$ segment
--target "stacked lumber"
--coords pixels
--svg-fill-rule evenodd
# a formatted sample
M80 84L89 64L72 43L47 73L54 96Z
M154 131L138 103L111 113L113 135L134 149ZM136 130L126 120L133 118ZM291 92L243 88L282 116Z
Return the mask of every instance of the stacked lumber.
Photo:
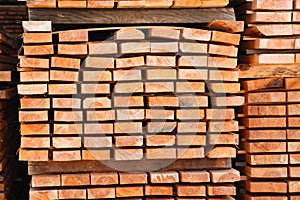
M20 168L18 168L16 152L19 147L19 134L17 115L18 110L17 95L17 91L15 79L16 68L18 60L17 59L17 51L20 44L20 40L12 37L8 34L1 30L0 37L0 105L0 199L4 200L8 198L16 198L15 191L19 189L14 187L15 179Z
M33 199L43 198L39 195L49 195L54 198L63 199L85 198L87 193L89 199L104 198L122 197L165 196L170 196L170 199L183 199L191 195L202 197L209 196L213 200L218 195L222 199L235 194L235 188L232 184L239 176L230 166L222 167L223 160L236 157L239 125L235 118L234 108L244 103L244 97L239 95L240 86L238 82L237 55L240 38L239 32L243 31L243 23L230 21L216 21L209 24L206 29L199 29L172 27L148 27L89 29L52 32L52 24L48 21L23 21L24 35L23 54L20 58L20 83L17 90L21 97L21 107L19 113L19 120L21 124L21 147L19 153L19 159L38 166L40 161L45 161L54 166L56 162L75 162L88 163L92 161L99 161L108 165L124 163L132 169L136 162L147 162L160 163L166 161L170 164L178 160L216 160L217 164L207 168L216 168L216 172L208 171L220 177L232 177L227 174L228 170L235 174L233 180L224 178L226 184L204 185L193 187L178 178L183 168L176 167L175 178L167 188L150 188L154 182L135 183L136 187L121 187L122 183L115 182L109 191L89 181L95 171L91 170L82 175L82 170L71 167L73 171L80 174L65 174L65 170L54 173L54 177L44 184L32 185L31 194ZM219 183L211 175L210 179L198 183ZM144 181L152 177L151 173L142 175ZM133 172L143 171L146 165L142 166ZM43 178L48 177L47 173L37 173ZM177 184L184 186L184 190L176 189ZM159 184L164 184L163 178L157 178ZM64 178L71 181L64 186ZM76 197L78 189L78 185L82 189ZM49 183L49 190L44 189ZM91 190L94 185L97 189ZM123 168L118 171L128 170Z
M77 1L71 0L27 0L27 6L30 8L57 8L55 7L62 8L146 8L144 9L151 8L202 8L219 7L223 7L228 6L229 0L217 0L219 1L211 0L164 0L160 1L154 0L99 0L75 0ZM18 0L23 1L25 0Z
M61 174L32 175L32 188L30 191L30 199L130 199L143 200L141 199L154 200L162 199L171 200L183 200L192 199L196 200L205 199L212 199L229 200L234 199L229 195L235 195L235 187L232 183L239 180L239 171L232 169L224 170L207 170L179 171L149 172L138 172L134 173L118 172L99 172L95 173Z
M7 32L13 34L19 34L23 33L22 22L28 20L27 7L23 5L0 5L0 23L3 29Z
M51 22L24 22L24 56L20 56L20 83L17 90L22 97L19 118L22 138L20 154L20 160L30 161L102 160L179 159L205 158L231 158L235 156L237 141L238 122L234 120L235 116L233 107L242 105L244 100L242 96L233 95L239 92L238 73L236 66L237 46L240 38L239 34L199 29L154 27L150 28L123 28L115 32L113 37L103 40L90 41L97 30L82 30L62 31L58 33L59 43L53 40L55 33L51 33ZM211 150L204 146L214 146ZM226 37L233 37L229 42ZM207 139L206 132L211 133Z
M240 50L242 55L239 57L241 65L241 78L262 78L278 76L283 76L290 77L299 76L298 72L300 59L297 50L299 47L299 40L297 36L300 34L299 17L299 2L292 0L243 0L238 0L234 2L237 4L236 10L237 18L240 20L245 20L248 28L245 30L244 37Z
M243 134L244 141L243 146L246 152L244 159L247 164L243 170L247 177L245 184L246 192L244 198L248 200L263 199L298 199L299 187L299 169L298 167L299 161L299 84L300 78L268 78L246 81L242 82L245 90L245 105L243 108L244 117L243 122L246 128Z

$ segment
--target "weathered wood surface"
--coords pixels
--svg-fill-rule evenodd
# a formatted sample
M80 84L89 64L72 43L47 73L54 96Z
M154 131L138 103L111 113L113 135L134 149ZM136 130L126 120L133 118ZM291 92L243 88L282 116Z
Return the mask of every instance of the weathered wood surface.
M74 161L70 162L70 165L66 166L65 162L55 162L51 161L45 162L29 162L28 170L30 175L38 174L59 173L74 173L74 169L78 172L99 172L114 171L117 169L122 169L122 165L124 167L123 169L129 170L133 172L148 171L158 166L164 166L162 170L182 170L184 169L189 170L196 169L198 170L203 169L226 168L231 168L231 162L229 158L214 159L210 159L204 158L205 159L189 160L178 160L174 161L166 160L167 161L160 160L156 160L130 161L130 169L129 166L128 161L117 162L111 161ZM115 169L112 167L116 167Z
M51 21L55 24L80 24L84 23L93 24L143 24L156 23L163 24L186 23L208 23L215 20L235 20L234 12L232 8L213 8L211 9L150 9L128 9L124 10L98 9L89 9L88 12L84 9L80 10L80 9L75 10L69 9L29 9L29 17L30 21Z

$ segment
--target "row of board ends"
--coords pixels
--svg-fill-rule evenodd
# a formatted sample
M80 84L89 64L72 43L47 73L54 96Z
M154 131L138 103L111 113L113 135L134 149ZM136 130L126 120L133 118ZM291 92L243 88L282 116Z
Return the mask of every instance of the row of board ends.
M244 22L242 21L219 20L216 20L207 24L206 28L210 30L222 31L224 32L235 33L239 33L244 31ZM53 28L53 25L51 21L23 21L22 23L24 32L26 33L31 32L52 32ZM102 28L86 29L87 31L116 30L122 29L122 27L112 27L110 28ZM145 27L126 27L126 29L141 29L158 27L160 26L149 26ZM175 27L165 26L162 28L168 28L176 30L179 30L183 28L181 27ZM69 30L67 31L71 31L73 30Z

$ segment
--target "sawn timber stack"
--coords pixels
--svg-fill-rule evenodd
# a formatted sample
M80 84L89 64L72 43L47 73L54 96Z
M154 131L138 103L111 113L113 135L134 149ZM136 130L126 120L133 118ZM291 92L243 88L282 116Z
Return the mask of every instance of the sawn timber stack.
M20 160L30 161L31 166L40 161L46 161L53 166L59 167L59 162L71 163L100 161L117 171L129 171L133 162L149 162L160 163L168 161L172 164L177 160L189 160L195 162L203 159L224 161L235 157L239 126L235 118L234 107L244 104L244 98L238 94L240 90L237 65L237 48L240 38L240 34L227 31L237 27L236 32L241 32L243 26L241 22L215 22L208 25L209 30L173 27L146 27L113 29L88 29L52 32L51 22L23 22L25 32L24 37L23 56L20 56L20 78L21 82L18 86L18 92L22 96L19 116L22 138L19 156ZM57 183L68 177L81 183L75 183L50 185L48 190L43 189L43 186L32 186L31 193L32 200L44 194L60 199L81 198L90 192L94 185L90 181L93 171L82 174L79 169L65 166L65 171L78 172L74 175L56 171ZM117 197L141 197L155 195L179 199L187 197L192 193L181 194L178 188L174 196L172 188L178 183L187 184L176 178L163 191L154 187L154 193L148 192L153 184L143 183L135 188L112 187L109 194L116 192ZM239 178L227 179L220 183L212 178L206 181L212 183L211 189L201 184L197 188L196 198L222 196L222 199L235 194L235 187L231 184ZM239 177L235 170L230 170L231 165L220 167L216 165L205 168L223 169ZM150 176L155 171L163 169L166 165L146 170L151 174L145 174L141 177ZM189 167L174 167L177 172L167 171L177 177L180 171ZM113 168L123 162L125 167L121 169ZM140 169L134 169L133 173L145 171L142 166ZM95 197L90 193L88 199L99 198L100 193ZM224 30L223 23L232 28ZM132 193L128 191L136 189L141 192ZM117 190L128 192L125 196ZM47 172L35 174L47 176ZM189 170L203 169L199 166ZM233 40L227 41L229 35ZM79 186L81 190L76 197ZM216 174L224 172L216 170Z

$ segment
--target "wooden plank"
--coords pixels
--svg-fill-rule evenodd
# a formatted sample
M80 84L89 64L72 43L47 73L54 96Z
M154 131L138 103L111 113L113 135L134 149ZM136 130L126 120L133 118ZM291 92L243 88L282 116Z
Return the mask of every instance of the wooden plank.
M249 192L258 193L286 193L287 191L287 183L285 182L276 182L268 181L262 182L248 181L250 182L246 182L246 188Z
M209 48L208 53L214 55L226 56L231 57L237 57L238 50L239 49L234 46L217 45L215 44L209 44Z
M239 130L238 123L237 121L232 120L230 121L219 122L215 121L210 121L208 124L209 128L208 129L209 132L226 132L237 131Z
M83 130L82 132L82 125L80 124L54 124L53 130L53 134L56 135L78 135L82 134Z
M178 53L179 51L178 43L176 42L151 42L150 47L151 54L152 53ZM198 52L195 48L194 46L190 46L192 47L187 47L184 49L181 50L183 51L194 51ZM199 48L199 53L202 53L201 48ZM199 46L203 47L204 46L198 45L196 46L200 47Z
M69 198L77 199L81 199L86 198L86 189L60 189L58 190L59 196L59 198L62 199L71 199Z
M48 150L24 150L22 148L19 152L19 160L22 161L48 161Z
M51 21L43 20L31 20L29 21L23 21L22 24L25 34L27 32L51 32L52 30L52 23Z
M70 31L65 31L61 32L58 34L59 38L59 42L88 42L88 31L76 30L77 31L72 30Z
M56 175L55 174L51 175L36 175L32 176L32 180L31 181L32 187L51 187L60 186L61 184L61 179L60 175Z
M285 116L286 114L286 106L284 105L270 105L266 106L244 106L243 109L243 114L245 114L247 116ZM288 105L288 109L290 109L292 110L288 110L288 113L293 114L297 113L297 110L294 110L293 109L295 109L295 107L291 105Z
M228 109L206 109L206 119L215 120L220 120L229 119L227 120L233 119L235 118L235 114L234 109L226 108Z
M286 93L284 92L260 92L256 93L249 93L245 95L246 104L247 103L269 103L267 104L276 103L284 103L286 100Z
M22 135L49 135L50 133L50 125L48 124L21 124L20 130L21 134Z
M287 146L286 142L272 142L266 141L268 142L246 142L245 145L245 150L250 153L282 153L287 152Z
M213 20L215 21L211 21L207 26L210 30L216 30L226 32L232 33L243 32L244 30L244 23L243 21L227 20Z
M118 50L117 43L113 42L91 42L89 43L88 44L88 51L90 55L94 55L109 54L114 54L118 53ZM123 44L122 42L121 46Z
M255 10L292 10L293 8L293 1L291 0L278 0L276 1L272 0L257 0L252 2L252 9Z
M246 166L246 175L252 178L287 178L288 176L288 171L287 167L278 167L274 168L268 167L254 167Z
M33 58L21 56L19 57L20 61L20 67L25 68L43 68L48 69L50 64L49 59L37 58Z
M241 36L239 34L235 34L223 32L217 31L212 31L212 36L211 41L214 42L218 42L227 44L232 45L239 45L240 43ZM229 40L228 42L228 38L231 38L230 42Z
M287 138L287 131L285 130L246 130L245 133L245 139L252 140L286 140Z
M208 71L205 69L179 69L178 72L178 79L183 80L189 81L190 80L197 80L199 81L204 80L208 80ZM183 66L188 66L184 64L183 64ZM179 65L181 65L180 63Z
M80 148L81 146L81 139L82 138L74 136L76 137L53 137L52 140L52 144L54 148L64 149L65 148Z
M56 1L54 0L44 0L40 1L28 0L27 2L27 6L30 8L35 8L35 7L39 8L40 7L51 8L55 8L56 6Z
M89 56L84 60L83 65L84 67L89 68L101 68L103 69L114 68L114 58L110 57L93 57ZM80 60L79 62L79 66L80 66ZM79 70L80 67L78 67Z
M104 188L88 188L87 191L87 198L91 199L106 198L115 198L115 192L116 192L114 187L108 187Z
M234 185L230 184L223 184L221 185L207 185L207 195L212 196L219 196L236 195L236 187Z
M120 186L116 187L116 197L140 197L138 196L142 197L144 195L143 186L129 186L123 187L125 186L121 187Z
M50 80L52 81L56 81L73 82L77 82L78 80L79 73L78 72L70 71L55 70L51 70L50 73Z
M239 143L239 136L238 134L234 134L231 133L227 134L210 134L208 137L208 143L212 145L238 145Z
M176 154L176 148L147 148L146 151L146 159L150 159L148 160L155 159L175 159L177 158Z
M97 186L104 185L115 185L119 183L118 174L118 173L113 172L110 172L106 173L90 173L91 179L91 185L99 185ZM120 175L120 183L121 181L121 173Z
M85 98L83 101L83 108L88 109L105 108L111 108L111 100L109 98L105 97L91 97L89 98ZM132 99L124 99L127 100L136 101L138 100ZM115 104L119 103L117 101L119 100L114 100ZM126 102L126 101L123 103L128 104L132 102ZM117 99L117 97L113 98L116 99ZM122 107L121 105L120 107Z
M279 78L275 77L276 78L255 79L257 80L243 81L242 83L243 89L247 91L251 91L264 89L277 88L283 88L284 86L284 80L283 78Z
M228 169L226 170L209 170L209 171L211 178L211 182L216 183L224 183L235 182L240 181L240 172L235 169Z
M33 82L31 83L38 82L49 82L49 72L47 71L23 71L25 72L20 72L20 82Z
M50 99L48 98L22 98L20 101L21 105L21 109L50 109Z
M277 118L271 117L273 118L247 118L242 121L244 121L244 125L248 128L282 128L287 126L286 118L284 117L275 117Z
M239 78L241 79L256 78L265 78L284 77L298 77L300 68L299 64L280 64L282 65L276 64L268 65L254 64L250 64L248 65L241 65L239 66L240 70Z
M131 146L131 147L135 146L138 147L142 147L143 145L143 137L141 136L118 136L114 137L116 147L127 147Z
M218 93L238 93L240 90L240 83L208 83L208 87L211 92Z
M120 44L119 53L124 54L128 54L145 53L150 53L151 49L150 42L145 41L141 41L139 42L125 42Z
M159 132L162 133L169 133L173 131L176 127L177 123L175 122L147 122L147 132L149 133L153 133L155 134Z
M136 184L147 184L148 182L147 177L148 179L148 177L147 173L119 173L120 180L120 184L122 185L125 184L123 185L129 184L127 185Z
M137 57L121 58L117 58L116 61L116 68L120 68L133 67L141 66L145 65L144 56L141 56Z
M77 94L77 85L75 84L48 84L48 94L53 95L66 95Z
M206 56L190 56L185 55L181 56L178 60L178 66L184 66L195 67L199 67L206 66L208 62L208 57Z
M226 106L239 106L243 105L245 101L244 97L240 96L229 96L225 97L212 97L212 102L214 106L221 106L219 107Z
M88 53L88 52L87 44L58 44L58 55L87 55ZM91 55L92 53L92 51L89 52Z
M47 162L29 162L29 175L40 174L46 174L53 173L51 174L60 173L74 173L74 168L78 172L84 173L94 171L92 172L97 172L101 173L109 171L117 171L107 166L114 166L118 165L120 167L124 167L128 166L128 161L117 161L119 162L111 161L105 161L109 165L105 165L97 160L93 161L70 161L69 165L65 166L65 162L55 162L51 161ZM225 168L231 168L231 163L230 159L212 159L202 158L204 159L188 160L177 160L171 164L167 161L164 162L169 164L165 165L163 160L155 160L147 161L149 160L137 161L130 161L130 167L131 165L130 171L135 172L139 171L138 169L148 170L154 169L156 165L155 161L158 161L163 164L163 171L170 170L200 170L206 168L215 169L220 167Z
M28 46L30 45L23 46L24 50L24 55L53 55L54 53L54 48L52 44L50 45L42 45Z
M258 155L252 154L254 155L246 154L246 159L247 163L251 164L252 165L273 165L277 164L279 165L288 164L288 155L286 154L270 154Z
M77 98L52 98L52 108L69 108L80 109L81 107L81 99Z
M50 148L50 138L48 137L22 137L21 140L21 148L29 148L33 149L40 148Z
M141 40L145 39L145 34L142 32L143 31L135 28L123 28L121 29L115 33L115 38L113 39L118 40Z
M171 93L175 92L175 90L174 83L172 82L146 82L145 85L145 92L148 93L158 93L171 92Z
M171 186L160 186L150 185L146 185L145 188L145 195L148 196L172 196L173 194L173 187Z
M88 15L85 10L79 10L75 12L71 9L33 9L33 8L29 10L29 18L31 22L36 20L43 21L51 21L55 24L65 24L69 23L76 24L81 24L84 22L91 24L119 24L123 23L130 24L141 24L158 23L162 24L185 23L207 23L212 21L221 19L226 20L235 20L233 9L229 8L203 9L171 9L173 10L165 9L143 9L139 10L133 9L123 9L117 10L104 9L99 12L99 9L89 9ZM136 18L136 12L140 13ZM67 17L59 17L61 16L69 16Z
M160 67L169 67L176 66L176 57L174 56L155 56L147 55L146 58L146 64L147 66Z
M19 111L19 122L35 122L48 121L48 111Z
M257 25L257 26L246 29L244 34L248 36L255 37L260 37L277 36L290 36L294 34L293 25L289 24L283 24L285 25L279 24L269 24L265 25Z
M23 43L25 44L29 44L36 43L34 44L45 43L52 43L52 33L24 33L23 36Z
M61 161L65 162L68 161L72 161L81 160L81 157L80 150L67 150L69 151L65 150L67 151L53 151L53 161Z
M232 147L214 147L213 149L209 151L206 155L208 158L235 158L236 156L236 149Z
M181 171L179 172L180 176L180 182L187 183L200 183L209 182L210 180L210 175L207 171L203 171L199 170L200 171Z
M119 109L121 110L116 110L116 120L120 121L123 120L143 120L145 117L145 110L143 109Z
M177 196L178 195L180 197L202 197L206 196L206 187L203 185L176 185Z
M30 199L57 199L58 197L58 192L59 191L51 189L53 190L30 190L29 195Z
M191 92L196 93L205 92L205 86L204 82L191 82L185 81L183 82L176 82L176 92L178 93L182 93Z
M80 68L80 59L74 58L58 57L51 57L51 67L64 68L71 69L75 69L79 70Z

